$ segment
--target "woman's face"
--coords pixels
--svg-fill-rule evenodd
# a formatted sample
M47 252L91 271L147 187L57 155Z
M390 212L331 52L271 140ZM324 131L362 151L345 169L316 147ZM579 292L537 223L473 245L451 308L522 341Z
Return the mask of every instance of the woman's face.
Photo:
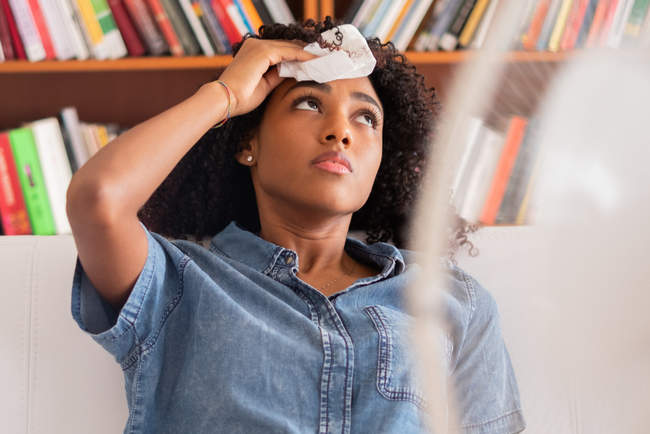
M338 80L322 84L314 82L297 82L292 79L286 79L275 89L270 98L260 125L251 142L250 152L254 158L251 164L252 174L261 213L270 205L285 210L315 211L330 216L350 214L361 208L370 194L382 157L382 134L383 108L375 91L368 78ZM238 159L245 164L245 154Z

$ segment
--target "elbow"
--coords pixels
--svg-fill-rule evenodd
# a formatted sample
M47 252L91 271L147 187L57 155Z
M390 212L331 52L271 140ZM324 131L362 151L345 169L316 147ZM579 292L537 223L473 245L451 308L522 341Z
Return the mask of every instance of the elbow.
M121 211L120 202L113 186L108 183L96 178L84 178L80 172L74 175L67 191L66 211L73 233L87 227L91 226L95 229L102 227L108 228L115 224L119 220Z

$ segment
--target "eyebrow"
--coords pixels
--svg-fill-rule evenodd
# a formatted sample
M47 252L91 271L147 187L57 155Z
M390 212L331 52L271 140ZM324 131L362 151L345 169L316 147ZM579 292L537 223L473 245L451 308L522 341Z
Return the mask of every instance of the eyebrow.
M314 88L322 92L330 95L332 91L332 87L326 83L320 83L313 81L300 81L295 84L286 91L284 96L291 91L297 88L306 87ZM351 95L352 99L367 102L374 105L379 109L381 114L383 115L383 111L381 106L379 104L374 98L367 94L362 92L354 91Z

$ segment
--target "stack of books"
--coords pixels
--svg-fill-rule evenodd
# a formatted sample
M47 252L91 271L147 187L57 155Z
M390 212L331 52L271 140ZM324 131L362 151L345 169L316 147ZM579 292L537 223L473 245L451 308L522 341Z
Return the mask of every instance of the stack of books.
M19 59L27 59L31 61L80 59L117 59L125 56L160 55L170 53L175 56L203 54L207 56L232 53L231 46L247 33L256 34L261 25L277 22L293 22L294 18L285 0L0 0L0 61Z
M61 111L59 118L53 117L36 121L19 128L0 133L0 231L6 235L37 235L70 234L71 230L66 215L66 193L73 174L80 167L101 148L122 132L116 125L88 124L80 122L75 108L69 107Z
M487 126L482 119L464 115L457 125L453 141L464 150L453 180L453 200L459 215L470 222L489 225L502 224L533 224L537 206L531 202L544 146L543 132L536 118L529 119L518 116L513 116L505 120L505 131Z
M379 37L382 41L391 39L398 50L431 51L453 51L459 49L481 49L498 14L509 0L355 0L348 12L346 20L358 27L366 37ZM561 51L592 47L629 47L650 48L650 0L520 0L526 3L523 15L517 19L520 24L507 50Z

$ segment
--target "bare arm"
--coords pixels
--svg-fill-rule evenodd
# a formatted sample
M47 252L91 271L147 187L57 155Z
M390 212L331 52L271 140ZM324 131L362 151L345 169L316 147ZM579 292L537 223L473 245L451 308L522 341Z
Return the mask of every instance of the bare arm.
M113 306L119 309L124 305L146 261L148 250L147 238L138 221L137 213L180 160L208 129L226 117L228 101L225 88L220 83L209 83L200 88L195 95L174 107L126 132L103 148L74 175L67 194L67 211L80 260L88 277L100 294ZM308 60L315 57L304 51L301 44L287 41L263 41L250 39L245 42L237 56L220 77L231 90L232 117L252 111L283 79L279 78L275 69L265 74L269 67L283 60Z

